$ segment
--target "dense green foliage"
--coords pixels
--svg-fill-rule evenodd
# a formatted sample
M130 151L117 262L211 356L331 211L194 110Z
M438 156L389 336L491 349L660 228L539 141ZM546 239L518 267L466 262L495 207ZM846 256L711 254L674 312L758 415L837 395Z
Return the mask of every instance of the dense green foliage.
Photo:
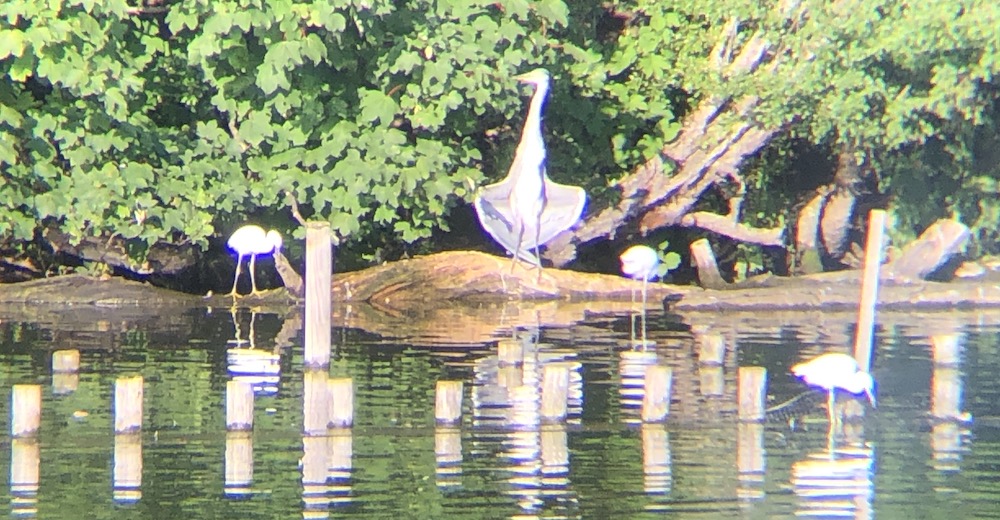
M137 255L155 241L203 245L251 216L291 229L284 193L295 195L307 217L328 219L338 234L366 244L370 252L387 242L412 243L445 226L449 209L470 199L476 186L503 176L519 132L524 100L510 76L541 65L553 71L555 82L546 117L552 177L587 186L596 205L609 196L611 182L676 136L687 110L706 98L759 96L752 118L823 147L846 142L872 153L897 199L897 222L914 228L945 211L954 213L983 235L1000 222L995 161L981 153L997 143L994 77L1000 63L1000 7L988 2L804 1L785 11L778 6L738 0L717 2L637 0L619 3L609 10L596 1L325 0L225 0L153 3L139 8L124 0L8 0L0 6L0 242L29 242L43 226L57 226L76 238L117 236L134 241ZM769 60L752 72L727 70L720 63L754 36L770 42ZM786 175L752 171L754 187L765 192ZM767 219L787 207L750 208Z

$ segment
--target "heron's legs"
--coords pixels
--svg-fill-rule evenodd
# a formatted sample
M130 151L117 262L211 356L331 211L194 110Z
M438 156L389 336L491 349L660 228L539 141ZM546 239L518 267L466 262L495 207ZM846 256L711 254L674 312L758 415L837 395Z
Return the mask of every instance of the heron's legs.
M828 417L831 427L840 419L836 416L835 407L835 389L831 387L828 393Z
M231 292L228 295L235 298L239 296L237 292L237 283L241 272L241 268L243 255L238 254L237 264L235 272L234 280Z
M251 253L249 265L252 288L251 294L256 296L260 294L260 291L257 290L255 282L255 261L256 255Z
M510 272L513 274L516 265L518 260L518 254L520 251L520 247L522 243L524 231L523 223L518 223L518 237L516 247L513 253L511 268Z
M642 295L641 320L641 338L643 351L647 344L647 318L646 314L647 294L647 285L648 281L644 278L643 282Z

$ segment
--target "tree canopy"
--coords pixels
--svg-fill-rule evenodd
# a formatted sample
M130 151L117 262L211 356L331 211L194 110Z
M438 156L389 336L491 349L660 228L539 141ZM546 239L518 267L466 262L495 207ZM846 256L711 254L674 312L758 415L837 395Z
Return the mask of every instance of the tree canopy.
M287 215L290 194L308 218L329 220L338 236L375 249L387 242L415 243L446 227L450 210L470 200L477 186L503 177L518 136L525 101L510 76L541 65L554 73L553 91L545 117L551 176L587 187L591 197L590 217L568 244L613 235L625 222L639 222L643 231L677 224L723 230L704 218L684 221L683 216L712 205L711 192L736 182L750 202L732 216L743 226L777 227L789 208L768 206L767 193L781 191L793 139L830 151L846 144L867 160L895 196L897 231L917 228L945 212L961 218L990 244L1000 217L995 149L1000 8L993 3L950 0L919 3L887 0L787 1L771 4L741 0L711 2L638 0L609 4L592 1L343 0L302 2L289 0L109 1L83 0L7 0L0 9L0 256L15 260L57 231L73 244L89 239L121 242L138 267L154 243L203 247L250 216L294 227ZM793 177L830 176L830 171L797 171ZM759 234L732 232L733 236L764 244ZM615 200L631 196L640 202L625 208ZM605 209L618 207L621 216L609 219ZM780 160L760 161L767 151Z

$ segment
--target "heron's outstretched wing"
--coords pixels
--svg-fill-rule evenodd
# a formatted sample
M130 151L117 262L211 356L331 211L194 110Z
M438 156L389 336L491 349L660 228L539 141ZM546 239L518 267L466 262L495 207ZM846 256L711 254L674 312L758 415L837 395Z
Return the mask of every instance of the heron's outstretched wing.
M546 176L544 177L545 193L545 204L541 217L541 226L538 239L540 246L547 243L559 234L569 229L579 221L583 213L586 203L586 193L584 188L556 183Z
M509 254L515 255L515 249L517 245L517 237L514 230L515 219L509 201L509 196L512 184L510 177L506 177L503 181L483 187L474 200L474 206L479 220L482 226L494 240L498 242ZM515 256L524 261L534 263L535 259L530 250L532 246L526 236ZM531 235L533 241L533 233L525 233Z

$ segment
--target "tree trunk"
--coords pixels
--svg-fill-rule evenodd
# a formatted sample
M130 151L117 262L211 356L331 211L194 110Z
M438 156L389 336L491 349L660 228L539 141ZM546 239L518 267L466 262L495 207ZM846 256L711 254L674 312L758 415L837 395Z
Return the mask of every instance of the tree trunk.
M698 227L745 242L771 246L784 246L784 228L755 228L740 222L742 197L733 198L727 215L691 211L707 190L715 185L731 182L744 186L738 170L746 158L762 149L782 128L764 126L754 121L752 114L761 100L752 95L741 99L713 96L705 98L686 116L678 137L663 148L660 156L652 158L620 182L621 195L617 203L592 214L579 226L558 236L549 243L544 256L558 266L566 265L576 257L577 246L601 238L612 239L627 226L643 234L668 226ZM757 72L772 73L789 52L774 52L770 43L757 36L752 37L735 53L726 48L737 28L737 23L733 22L711 54L719 59L719 68L725 77L736 77ZM795 0L779 5L790 19L802 15ZM731 56L728 62L722 63L723 56Z

